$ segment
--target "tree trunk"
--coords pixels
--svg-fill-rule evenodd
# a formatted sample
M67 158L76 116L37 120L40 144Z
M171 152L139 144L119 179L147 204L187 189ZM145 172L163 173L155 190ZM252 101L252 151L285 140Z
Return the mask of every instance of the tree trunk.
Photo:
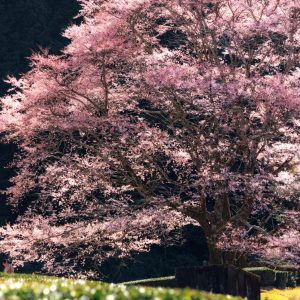
M224 263L223 258L222 251L218 249L217 250L216 243L214 242L208 241L208 248L209 260L209 264L222 264Z
M223 259L226 264L230 264L241 268L246 266L247 264L247 257L244 253L240 253L236 251L226 251L223 256Z

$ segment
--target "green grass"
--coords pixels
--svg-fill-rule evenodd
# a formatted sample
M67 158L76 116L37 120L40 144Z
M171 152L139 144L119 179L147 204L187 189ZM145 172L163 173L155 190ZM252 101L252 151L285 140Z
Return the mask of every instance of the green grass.
M35 275L15 274L6 274L0 273L0 300L33 300L37 299L48 300L71 300L75 299L80 300L123 300L127 299L132 300L226 300L230 299L235 300L241 300L242 298L201 292L189 289L172 289L156 288L136 286L127 286L123 284L111 284L99 282L82 280L74 280L63 278L51 277Z

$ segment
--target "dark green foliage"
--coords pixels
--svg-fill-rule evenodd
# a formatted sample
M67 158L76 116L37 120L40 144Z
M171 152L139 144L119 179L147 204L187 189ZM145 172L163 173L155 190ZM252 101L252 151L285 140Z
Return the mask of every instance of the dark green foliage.
M300 266L294 265L280 265L278 266L277 266L273 269L280 271L285 271L289 273L288 278L287 286L289 287L293 287L300 283Z
M264 286L274 286L276 279L276 272L273 270L269 268L265 267L253 267L249 268L244 268L245 271L253 273L259 276L261 280L261 285Z
M288 276L287 285L289 287L296 287L297 285L297 275L291 272L288 272Z
M251 272L261 277L261 285L264 286L272 286L283 289L283 288L290 287L295 287L299 281L299 267L287 266L278 266L270 268L264 267L258 267L244 268L245 271Z
M284 271L276 271L276 276L275 285L277 288L284 289L287 287L288 279L288 277L289 273Z

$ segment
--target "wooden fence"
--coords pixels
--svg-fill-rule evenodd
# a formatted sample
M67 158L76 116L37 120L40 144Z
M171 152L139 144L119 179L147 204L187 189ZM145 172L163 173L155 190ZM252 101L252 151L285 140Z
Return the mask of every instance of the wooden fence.
M177 268L175 277L178 287L183 288L188 287L196 289L203 290L215 293L246 297L250 300L260 300L260 281L259 276L236 268L233 266L211 265L213 266L186 268Z

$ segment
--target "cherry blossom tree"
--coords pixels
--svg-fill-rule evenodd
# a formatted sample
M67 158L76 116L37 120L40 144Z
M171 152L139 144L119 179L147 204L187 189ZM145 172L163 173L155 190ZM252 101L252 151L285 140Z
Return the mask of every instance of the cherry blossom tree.
M59 273L76 270L77 266L92 262L96 265L109 256L128 256L133 251L145 250L185 224L194 223L201 226L207 239L211 263L223 263L222 251L252 254L272 260L299 261L299 125L299 41L300 6L297 0L109 0L81 0L83 24L70 26L63 35L71 40L61 56L50 55L46 50L31 57L31 70L19 79L9 78L12 89L2 100L0 127L7 139L18 143L21 152L14 162L19 170L7 192L13 205L18 206L26 196L31 195L32 200L16 224L1 228L0 249L9 253L19 265L26 261L42 261L50 272ZM174 242L174 238L164 238L165 242Z

